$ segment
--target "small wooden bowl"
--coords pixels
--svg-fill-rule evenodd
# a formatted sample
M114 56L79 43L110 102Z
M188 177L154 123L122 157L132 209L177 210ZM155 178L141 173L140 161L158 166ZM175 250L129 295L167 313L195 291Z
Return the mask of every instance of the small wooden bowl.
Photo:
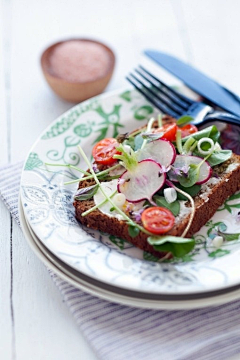
M70 39L68 40L60 41L52 45L46 49L43 53L41 57L41 65L43 73L47 82L54 92L60 97L70 102L77 103L99 94L105 89L110 80L112 76L115 64L115 56L113 52L109 47L102 43L94 40L86 39ZM73 40L77 41L94 43L100 45L106 52L109 58L109 65L107 69L105 74L93 80L85 82L75 81L70 81L56 75L50 64L49 60L52 53L55 48L59 45L65 42Z

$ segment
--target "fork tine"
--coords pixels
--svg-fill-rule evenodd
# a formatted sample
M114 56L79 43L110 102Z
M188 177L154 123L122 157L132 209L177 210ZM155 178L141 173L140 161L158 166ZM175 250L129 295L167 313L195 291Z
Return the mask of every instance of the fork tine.
M147 73L147 76L143 73L141 69L135 69L136 73L143 78L149 83L152 85L150 86L154 88L159 92L163 95L163 96L169 100L170 100L171 104L174 105L174 103L181 112L186 111L189 106L189 104L184 101L173 93L168 90L165 86L161 84L159 86L160 80L157 84L155 78L153 81Z
M137 78L132 74L133 77L143 85L143 82L140 80L144 79L145 80L145 84L149 89L149 90L153 95L158 96L160 101L164 102L164 104L168 106L179 115L186 111L186 106L184 107L177 105L175 100L174 102L169 95L159 87L158 87L150 80L142 74L136 69L135 71L137 72L138 76ZM140 75L140 79L139 77Z
M148 80L144 81L144 79L135 76L135 74L131 74L132 78L133 78L143 87L147 89L149 93L150 93L166 106L172 111L179 116L185 111L183 110L185 109L181 108L171 101L171 99L163 93L157 89L157 91L152 87L152 83Z
M169 114L171 116L176 118L179 117L179 114L178 114L171 109L162 102L159 99L155 94L150 93L149 88L144 85L145 84L141 85L140 84L135 78L134 80L128 77L126 77L127 80L151 103L158 108L161 112L165 114Z
M180 106L184 106L184 107L186 110L189 106L190 105L194 103L194 101L176 91L172 88L164 83L159 79L153 75L141 65L139 65L139 68L164 88L161 90L165 90L169 97L171 97L173 101L178 101Z

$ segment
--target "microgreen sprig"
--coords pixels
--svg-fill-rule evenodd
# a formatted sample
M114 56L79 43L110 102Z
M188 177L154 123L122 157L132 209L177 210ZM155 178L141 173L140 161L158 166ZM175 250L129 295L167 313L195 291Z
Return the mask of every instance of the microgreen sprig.
M153 235L141 226L136 223L123 212L112 200L109 195L106 194L101 184L101 183L96 175L93 170L91 164L82 148L81 147L79 144L78 147L79 151L86 163L95 181L99 186L99 188L102 193L106 199L106 200L110 202L110 203L121 216L122 214L123 219L127 221L127 224L131 226L136 227L141 231L149 235Z
M155 120L154 118L151 118L148 123L147 126L146 132L149 132L150 131ZM142 144L141 148L142 150L145 146L147 142L147 141L145 138Z
M189 137L183 146L182 149L182 153L184 154L188 154L190 153L191 155L192 151L196 148L198 142L192 137L190 137L190 139Z
M93 178L93 175L89 174L89 172L86 172L86 174L87 176L67 182L64 183L64 185L67 185L72 184L78 182L85 181L83 180L88 180ZM104 175L109 173L109 171L113 170L120 166L120 164L116 164L118 165L115 165L107 169L97 173L98 174L94 174L98 177L100 177Z
M115 149L121 153L120 155L114 155L113 158L116 159L121 160L123 163L126 169L129 170L133 169L137 166L138 162L134 151L130 147L130 153L127 152L122 144L121 144Z
M179 128L176 132L176 146L179 153L179 154L183 154L182 139L181 135L181 131Z
M162 126L162 116L160 113L158 116L158 128L161 128Z
M93 211L97 209L101 206L105 204L108 201L105 197L105 199L98 204L97 204L93 207L82 213L81 216L83 216L83 217L87 215ZM111 199L117 192L117 190L116 190L111 194L109 196Z

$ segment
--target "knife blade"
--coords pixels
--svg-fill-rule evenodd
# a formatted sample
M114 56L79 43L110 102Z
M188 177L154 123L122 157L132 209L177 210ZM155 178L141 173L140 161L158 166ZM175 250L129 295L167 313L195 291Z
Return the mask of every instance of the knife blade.
M191 89L198 94L209 101L213 104L235 115L240 116L240 97L218 83L214 80L210 78L203 73L189 65L181 60L163 52L152 50L145 50L144 53L146 55L175 76L179 79Z

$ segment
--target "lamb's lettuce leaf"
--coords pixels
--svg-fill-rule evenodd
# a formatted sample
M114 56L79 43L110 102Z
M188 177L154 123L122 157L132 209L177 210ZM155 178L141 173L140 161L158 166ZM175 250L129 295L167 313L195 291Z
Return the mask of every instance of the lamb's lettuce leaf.
M164 196L156 195L154 195L153 198L154 202L159 206L161 207L161 206L166 208L170 210L175 217L179 214L180 210L180 204L178 200L175 201L171 203L169 203L165 200Z
M178 184L177 187L182 190L186 192L192 197L196 196L199 192L201 188L201 185L195 184L192 186L187 188ZM189 199L180 193L178 192L177 191L177 196L178 200L182 200L186 201Z
M82 201L90 199L94 196L98 189L99 185L98 184L87 187L78 189L74 197L75 200Z
M218 151L214 151L211 155L207 160L209 163L211 167L218 165L226 161L231 158L232 154L232 150L220 150ZM201 157L205 157L197 151L194 151L194 155Z
M155 250L165 252L171 252L174 257L180 258L187 254L194 248L195 244L195 240L191 238L191 239L172 236L171 236L165 235L167 236L149 236L147 240L149 244L153 246Z
M200 140L200 139L205 137L210 138L214 141L214 143L218 141L220 136L220 132L219 131L215 125L212 125L197 132L188 136L184 137L182 140L183 143L187 141L188 139L188 138L192 137L196 140ZM205 150L207 150L208 144L203 144L202 149ZM206 145L206 149L205 148Z
M194 118L188 115L183 115L185 116L181 116L179 119L178 117L177 124L179 126L185 125L194 120Z

